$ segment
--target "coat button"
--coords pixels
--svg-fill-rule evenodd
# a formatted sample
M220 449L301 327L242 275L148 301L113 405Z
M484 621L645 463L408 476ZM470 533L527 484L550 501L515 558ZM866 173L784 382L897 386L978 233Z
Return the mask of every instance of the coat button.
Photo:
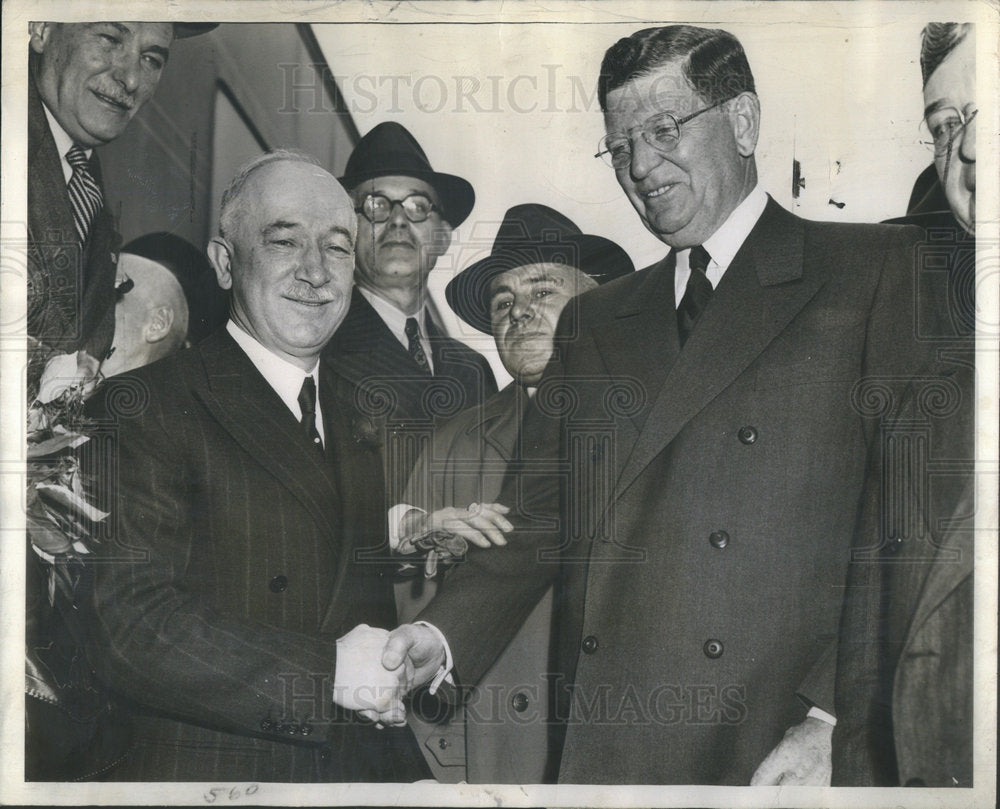
M438 739L438 745L441 750L446 750L450 745L449 740L443 737Z
M751 426L744 426L738 430L738 438L742 443L747 445L752 444L757 440L758 433L755 427Z
M269 583L270 590L275 593L280 593L286 591L288 584L288 579L283 575L279 575L272 578Z
M525 711L529 704L529 698L525 693L519 692L512 697L511 703L515 712L521 713Z
M595 636L591 635L583 639L581 647L583 652L587 654L592 654L598 649L598 640Z
M303 723L300 725L299 732L304 737L311 735L313 730L312 726L308 723Z
M329 746L325 745L321 750L320 755L320 760L325 763L329 762L332 757L332 751Z
M709 541L712 546L717 549L724 549L729 544L729 536L727 532L721 530L712 532L709 537Z
M705 642L703 648L704 654L710 659L716 659L722 656L724 649L722 642L716 639L710 639Z
M268 719L263 719L260 724L260 729L265 732L271 731L274 723Z

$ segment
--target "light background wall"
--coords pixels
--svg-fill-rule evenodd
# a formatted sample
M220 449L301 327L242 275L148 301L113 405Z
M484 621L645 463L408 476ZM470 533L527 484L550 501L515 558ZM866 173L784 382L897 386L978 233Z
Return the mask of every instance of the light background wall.
M898 20L887 3L863 7L823 25L809 24L806 8L790 6L781 21L731 23L723 12L713 17L711 7L662 3L659 8L679 13L656 21L630 19L620 23L589 23L582 12L576 22L537 24L498 23L484 18L477 23L449 24L442 15L427 24L321 24L313 27L355 122L362 135L382 120L398 120L415 134L436 169L466 177L475 187L478 202L431 276L431 289L449 329L486 354L493 342L450 315L442 289L456 272L487 253L506 208L522 202L542 202L564 212L586 231L608 237L623 245L639 268L659 260L667 249L644 229L606 164L592 157L604 129L594 90L603 52L618 39L648 25L683 21L730 30L744 43L762 104L762 125L757 155L761 183L781 204L808 218L848 221L877 221L904 213L914 179L932 160L918 141L922 107L918 33L929 18ZM799 160L804 181L798 200L792 197L792 160ZM685 19L684 11L701 11L697 19Z

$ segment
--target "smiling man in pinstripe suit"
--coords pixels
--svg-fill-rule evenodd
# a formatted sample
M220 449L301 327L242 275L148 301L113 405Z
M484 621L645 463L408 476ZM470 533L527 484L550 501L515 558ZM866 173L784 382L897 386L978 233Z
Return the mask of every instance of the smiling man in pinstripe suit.
M345 316L351 295L356 227L353 204L336 180L306 155L274 151L244 165L223 196L219 235L208 248L220 285L231 292L230 322L190 350L107 382L92 410L111 436L102 445L113 450L99 482L111 517L112 536L94 565L93 600L96 640L110 685L135 704L135 744L115 777L122 780L413 781L427 773L408 729L377 730L354 713L365 708L384 710L392 703L396 678L362 667L359 653L382 644L395 618L391 587L376 565L359 562L364 546L378 546L384 537L382 475L377 448L356 439L351 387L330 368L319 369L319 354Z

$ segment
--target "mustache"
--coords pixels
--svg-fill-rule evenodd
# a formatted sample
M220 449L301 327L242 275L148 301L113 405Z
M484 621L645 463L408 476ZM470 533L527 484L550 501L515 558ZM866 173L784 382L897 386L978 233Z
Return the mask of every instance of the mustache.
M118 90L101 87L96 87L93 91L130 111L134 108L135 104L134 100L130 94L124 94Z
M340 294L320 291L310 286L296 286L290 288L283 293L284 297L304 302L321 304L334 302L341 297Z

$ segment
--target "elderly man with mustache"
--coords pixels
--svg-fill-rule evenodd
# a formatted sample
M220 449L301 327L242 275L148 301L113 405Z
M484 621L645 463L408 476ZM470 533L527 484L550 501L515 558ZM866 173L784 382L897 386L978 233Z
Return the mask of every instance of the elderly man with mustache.
M109 683L135 705L135 742L116 779L146 781L413 781L428 774L408 729L378 730L355 713L362 709L385 710L392 703L396 679L358 656L382 645L396 617L391 584L363 560L365 548L382 543L385 527L380 459L375 444L356 439L353 386L319 361L321 351L342 321L350 304L357 222L352 201L333 177L307 156L281 150L256 157L240 170L223 196L219 232L207 251L220 286L231 292L230 321L196 346L103 383L91 403L91 416L112 427L100 481L113 532L99 551L92 598L96 640Z

